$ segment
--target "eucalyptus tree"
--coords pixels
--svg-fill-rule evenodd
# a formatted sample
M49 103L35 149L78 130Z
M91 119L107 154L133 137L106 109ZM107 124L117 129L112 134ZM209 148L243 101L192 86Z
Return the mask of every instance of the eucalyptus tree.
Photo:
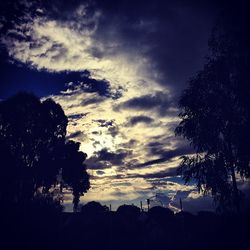
M219 208L240 210L240 204L241 194L238 187L238 178L250 178L250 90L249 86L250 76L250 35L248 26L249 20L248 14L241 10L240 13L237 9L232 12L222 14L213 30L209 43L210 52L203 68L193 77L189 81L189 86L183 92L179 101L181 121L176 129L176 134L182 136L190 141L196 152L194 155L184 156L178 171L182 175L186 182L196 180L199 191L206 193L211 192L217 202Z

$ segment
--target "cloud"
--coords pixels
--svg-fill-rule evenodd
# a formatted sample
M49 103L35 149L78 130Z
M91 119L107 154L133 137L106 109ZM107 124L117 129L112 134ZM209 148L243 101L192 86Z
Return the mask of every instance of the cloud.
M205 1L202 5L194 1L187 3L183 1L169 1L157 0L155 1L141 1L133 2L127 1L122 3L122 8L120 3L109 5L100 2L100 6L104 9L104 22L100 24L101 28L99 36L108 39L115 36L119 41L123 42L123 46L135 53L139 50L146 57L152 59L148 73L153 75L164 86L168 85L172 90L178 93L192 73L196 72L201 66L204 61L204 56L207 52L207 41L213 24L213 20L219 9L220 4L213 1ZM111 28L112 32L105 32Z
M105 171L99 170L97 170L96 173L97 175L101 175L105 174Z
M194 150L190 147L186 147L188 146L184 147L176 148L175 150L171 150L163 152L160 153L161 157L157 159L151 160L138 165L137 167L144 167L148 166L165 162L170 160L176 157L188 154L194 153Z
M172 104L171 98L168 93L159 92L155 92L155 93L132 98L120 104L116 107L115 106L115 110L125 109L140 110L155 110L161 116L162 116L166 115L169 110L173 107L173 102Z
M119 127L116 125L114 125L108 128L108 132L113 138L117 136L118 134L119 136Z
M130 55L120 47L114 38L110 40L99 39L97 33L100 32L100 20L103 20L103 13L99 8L92 3L78 4L72 4L68 10L61 10L60 4L57 2L51 6L41 3L39 7L35 4L27 5L24 11L18 17L18 22L15 20L10 20L11 25L4 34L0 36L0 40L8 52L9 56L17 62L25 64L34 69L43 70L50 72L90 72L92 77L81 82L81 87L86 91L95 91L93 85L99 85L99 92L102 95L106 95L107 85L110 85L110 90L115 90L112 93L112 98L120 98L122 89L131 86L146 85L149 89L153 82L149 82L150 78L145 75L146 70L149 62L143 55L139 54ZM101 86L98 81L102 81ZM39 8L39 12L35 11ZM146 81L145 76L148 78Z
M139 123L143 123L148 124L152 123L155 120L147 116L139 115L141 116L135 116L130 118L128 124L128 125L133 126Z
M205 196L201 194L196 190L191 190L187 191L178 191L171 201L170 205L175 208L180 209L180 198L182 201L183 210L186 211L193 213L196 213L200 211L215 211L215 204L214 204L212 196L208 195Z
M96 105L104 101L106 99L104 98L97 97L93 97L91 98L87 98L81 102L81 105L84 106L92 105Z
M152 179L152 178L155 179L160 179L171 176L175 176L176 174L176 170L175 168L171 168L169 169L165 169L165 170L153 173L138 174L134 174L128 175L128 177L133 178L137 178Z
M108 120L100 119L96 119L98 120L94 120L92 121L98 123L100 127L112 127L114 122L114 120Z
M69 135L68 134L66 138L69 139L82 138L80 139L84 138L84 133L81 131L76 131L74 132Z
M150 142L147 144L148 150L151 155L162 155L160 154L164 153L165 149L166 146L170 146L166 143L164 143L166 142L159 139L161 141L156 141Z
M99 161L106 161L110 162L110 163L115 165L119 165L123 164L123 160L131 153L128 151L116 150L116 152L110 152L105 148L98 152L97 152L96 156Z
M86 160L86 163L89 169L99 169L110 168L114 166L122 166L124 163L124 159L131 154L130 153L129 151L124 151L120 149L116 150L116 152L110 152L107 148L103 148L102 150L95 152L95 155Z
M114 99L118 99L122 96L122 92L123 90L121 86L112 89L109 82L106 80L98 80L91 78L90 72L89 74L88 72L87 76L85 72L82 76L81 74L81 79L76 82L72 81L66 84L66 89L65 91L61 91L62 94L68 95L72 95L76 93L76 92L97 93L101 97L106 97ZM97 103L99 100L101 99L97 99ZM86 105L90 104L92 103L86 103L88 104ZM93 99L92 102L93 104Z
M87 116L88 113L82 113L78 114L72 114L67 116L69 120L78 120L86 116Z
M173 128L179 122L178 113L175 103L176 94L192 71L199 68L206 47L208 32L207 4L203 7L190 4L181 4L177 1L118 1L111 4L107 1L56 1L22 1L22 5L15 5L11 11L20 15L8 15L9 21L1 20L1 31L0 40L13 64L31 68L33 72L45 72L51 77L49 82L50 86L58 86L57 79L66 84L63 90L58 87L56 92L50 96L62 106L69 120L67 131L67 138L81 142L80 149L88 154L86 161L91 178L91 189L83 199L88 200L115 201L120 200L135 200L152 195L158 190L175 193L176 189L187 190L186 186L179 184L174 179L171 183L165 179L175 175L175 170L179 163L178 156L191 152L180 139L174 137ZM121 197L113 184L123 186Z
M106 197L106 200L119 200L121 199L113 194L109 194L110 183L119 181L129 183L127 186L132 188L126 190L126 192L131 192L131 196L127 194L126 198L141 197L142 193L150 195L159 189L163 191L168 190L169 186L161 185L157 186L147 182L150 178L160 181L165 179L166 177L175 176L179 160L172 154L169 158L164 161L156 162L152 165L148 164L143 165L146 160L151 161L157 158L166 157L165 152L173 150L182 145L178 140L173 137L172 127L174 122L177 122L178 118L171 116L158 117L157 113L150 111L139 111L135 114L135 110L122 110L119 112L113 111L114 105L121 103L126 96L126 91L123 97L116 100L109 98L96 105L91 105L83 106L81 101L99 97L98 93L77 92L69 96L61 95L53 96L53 99L61 104L67 114L79 114L83 109L88 114L80 118L74 117L68 128L69 134L76 131L81 131L86 135L85 139L81 143L81 150L87 153L89 157L86 161L91 178L91 185L93 190L87 195L92 196L92 200L96 197L102 200ZM128 126L128 122L134 117L148 117L154 120L152 123L154 127L144 126L146 123L137 123L137 126L143 126L143 129L134 129L134 126ZM145 184L134 189L138 180L145 180ZM151 150L156 146L156 141L158 144L158 152ZM103 197L97 196L96 191L101 193ZM105 172L100 175L99 170ZM105 188L100 191L99 186Z
M88 158L90 159L85 160L85 163L87 167L87 169L96 170L101 170L112 167L110 165L109 166L107 162L102 162L97 159L98 158L91 156L93 157ZM93 178L93 177L94 176L90 177Z

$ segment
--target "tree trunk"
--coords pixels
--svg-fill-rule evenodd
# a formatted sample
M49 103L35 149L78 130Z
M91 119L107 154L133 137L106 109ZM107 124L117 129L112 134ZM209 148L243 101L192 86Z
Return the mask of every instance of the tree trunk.
M240 202L239 191L237 185L235 173L235 170L233 166L231 168L231 173L233 185L233 201L236 208L237 213L241 212L240 211Z

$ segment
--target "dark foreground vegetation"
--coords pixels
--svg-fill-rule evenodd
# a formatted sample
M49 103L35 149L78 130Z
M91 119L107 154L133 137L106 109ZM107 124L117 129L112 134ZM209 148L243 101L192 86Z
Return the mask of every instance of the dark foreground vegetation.
M1 235L1 249L92 249L153 249L245 249L248 244L250 214L238 215L217 215L211 212L201 212L195 215L185 212L181 212L174 214L171 210L160 207L151 208L148 212L141 212L139 208L134 206L123 205L115 212L109 211L104 207L96 205L88 207L77 213L60 213L53 210L33 211L26 210L21 212L11 211L5 214L1 213L1 229L3 233Z

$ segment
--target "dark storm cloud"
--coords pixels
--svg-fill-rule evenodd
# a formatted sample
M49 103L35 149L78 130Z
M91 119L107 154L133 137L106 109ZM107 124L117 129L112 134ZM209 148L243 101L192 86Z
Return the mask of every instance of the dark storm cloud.
M119 149L114 152L110 152L107 148L105 148L101 150L94 153L96 154L85 161L89 169L101 169L110 168L115 165L116 166L122 166L124 163L125 158L129 156L132 153L128 150L125 150Z
M123 89L121 86L115 89L112 89L109 81L105 80L99 80L93 79L89 73L86 74L87 70L84 74L81 74L81 78L79 80L75 81L70 81L67 85L66 92L65 90L64 95L72 95L76 93L77 92L96 93L101 97L105 97L115 99L119 99L122 95ZM87 101L87 105L93 103L94 100L93 100L88 103ZM101 101L99 100L101 99L96 99L97 102ZM84 100L83 103L84 105Z
M84 133L81 131L77 131L73 133L72 133L65 138L69 139L81 138L85 137Z
M115 152L109 152L108 149L105 148L98 152L97 153L96 157L101 161L107 161L111 163L112 164L117 165L121 165L123 164L123 160L131 153L128 151L118 150Z
M93 30L95 23L93 17L95 14L95 8L97 8L95 1L83 0L70 0L72 1L64 0L26 0L11 0L9 1L1 1L0 6L0 16L4 16L5 21L6 29L11 27L16 22L20 21L20 16L25 16L28 12L30 17L36 17L43 16L45 11L48 19L61 21L62 22L69 22L71 28L75 30ZM82 4L85 6L84 10L84 16L80 9L77 13L76 11Z
M164 136L160 135L161 136L152 136L146 146L147 150L149 156L160 156L165 154L166 152L166 148L170 148L174 146L177 149L182 149L184 153L187 152L187 154L191 152L192 154L194 151L190 145L187 141L183 141L183 139L174 135L174 130L177 125L174 121L175 126L174 126L170 123L171 124L167 123L166 126L167 126L170 131L171 129L172 134Z
M97 170L96 173L98 175L104 175L105 173L105 171L99 170Z
M143 123L148 124L152 123L155 120L151 118L150 117L141 115L142 116L135 116L130 118L128 124L128 125L133 126L139 123Z
M156 77L160 81L162 85L170 86L173 91L179 91L185 84L188 78L201 67L204 61L204 57L207 53L207 42L216 16L220 10L221 6L215 1L203 1L200 3L197 1L174 1L157 0L153 1L97 1L99 7L103 10L104 14L96 36L103 40L109 40L114 38L121 43L124 50L128 50L136 52L139 51L154 62L151 66L152 72L155 70L159 72Z
M172 159L176 157L188 154L194 153L194 150L189 146L180 146L180 147L174 150L163 151L156 154L160 154L160 158L148 161L138 165L136 167L140 168L142 167L146 167L151 165L163 163Z
M115 176L111 176L110 179L114 178L115 179L129 179L142 178L146 180L151 179L162 179L168 177L176 176L176 169L178 168L171 168L162 171L151 173L145 173L139 174L141 173L131 174L118 174Z
M95 122L99 124L99 127L112 127L114 123L114 120L108 120L100 119L96 119L98 120L93 120L91 121Z
M81 113L79 114L75 114L69 115L67 116L69 120L77 120L82 118L86 116L87 115L89 114L87 113Z
M157 142L152 142L148 143L147 148L148 146L149 152L149 154L152 155L160 155L165 152L166 143L163 141L155 141Z
M72 1L64 0L44 0L39 3L41 7L45 8L48 12L47 14L49 18L56 19L62 21L67 21L78 20L79 22L77 23L71 22L72 28L81 30L83 29L87 29L92 30L94 25L95 25L93 18L95 14L96 8L98 8L97 3L99 1L91 0L70 0ZM82 12L78 12L73 15L72 14L82 5L84 5L84 16Z
M115 137L120 133L119 128L118 126L114 126L114 125L108 128L108 133L114 138Z
M175 176L176 174L176 169L178 168L172 168L170 169L169 169L162 171L154 173L143 174L139 174L133 175L133 178L137 178L140 177L146 179L159 179L171 176Z
M144 95L139 97L135 97L124 102L115 107L114 110L126 109L145 110L156 110L158 114L162 116L166 115L169 110L172 106L173 104L169 97L167 93L157 92L154 93L149 95Z
M98 123L99 127L103 128L107 128L107 134L110 134L113 138L117 136L120 132L120 130L118 126L115 122L114 120L96 119L98 120L92 120L92 122ZM98 131L97 133L99 133Z
M101 170L112 167L107 162L103 162L99 161L99 159L97 157L93 156L83 162L87 165L87 169L96 170Z
M199 69L204 61L204 57L207 52L207 41L215 18L221 7L216 1L183 1L173 0L167 1L163 0L147 1L138 0L136 1L114 1L106 0L86 1L82 0L66 1L57 0L53 1L46 0L42 1L7 1L7 3L1 3L0 15L5 17L3 32L9 31L11 26L18 21L20 16L24 16L27 13L32 16L46 15L49 20L56 20L62 23L67 23L72 30L79 31L97 31L93 35L94 39L101 42L105 48L101 52L98 47L91 48L91 54L97 58L101 58L110 54L114 54L118 51L140 54L151 60L150 67L148 74L155 78L163 85L171 88L173 92L179 92L185 85L185 83L190 76ZM107 89L107 83L103 83L101 89L97 82L98 94L117 99L123 94L121 90L116 93L108 94ZM60 44L53 44L53 56L55 60L63 56L66 52ZM85 91L95 91L92 87L93 83L87 83L87 90L84 86ZM100 11L101 15L98 24L95 18L96 11ZM81 5L84 5L84 16L81 12ZM52 52L48 50L44 54ZM43 9L43 13L38 10Z

